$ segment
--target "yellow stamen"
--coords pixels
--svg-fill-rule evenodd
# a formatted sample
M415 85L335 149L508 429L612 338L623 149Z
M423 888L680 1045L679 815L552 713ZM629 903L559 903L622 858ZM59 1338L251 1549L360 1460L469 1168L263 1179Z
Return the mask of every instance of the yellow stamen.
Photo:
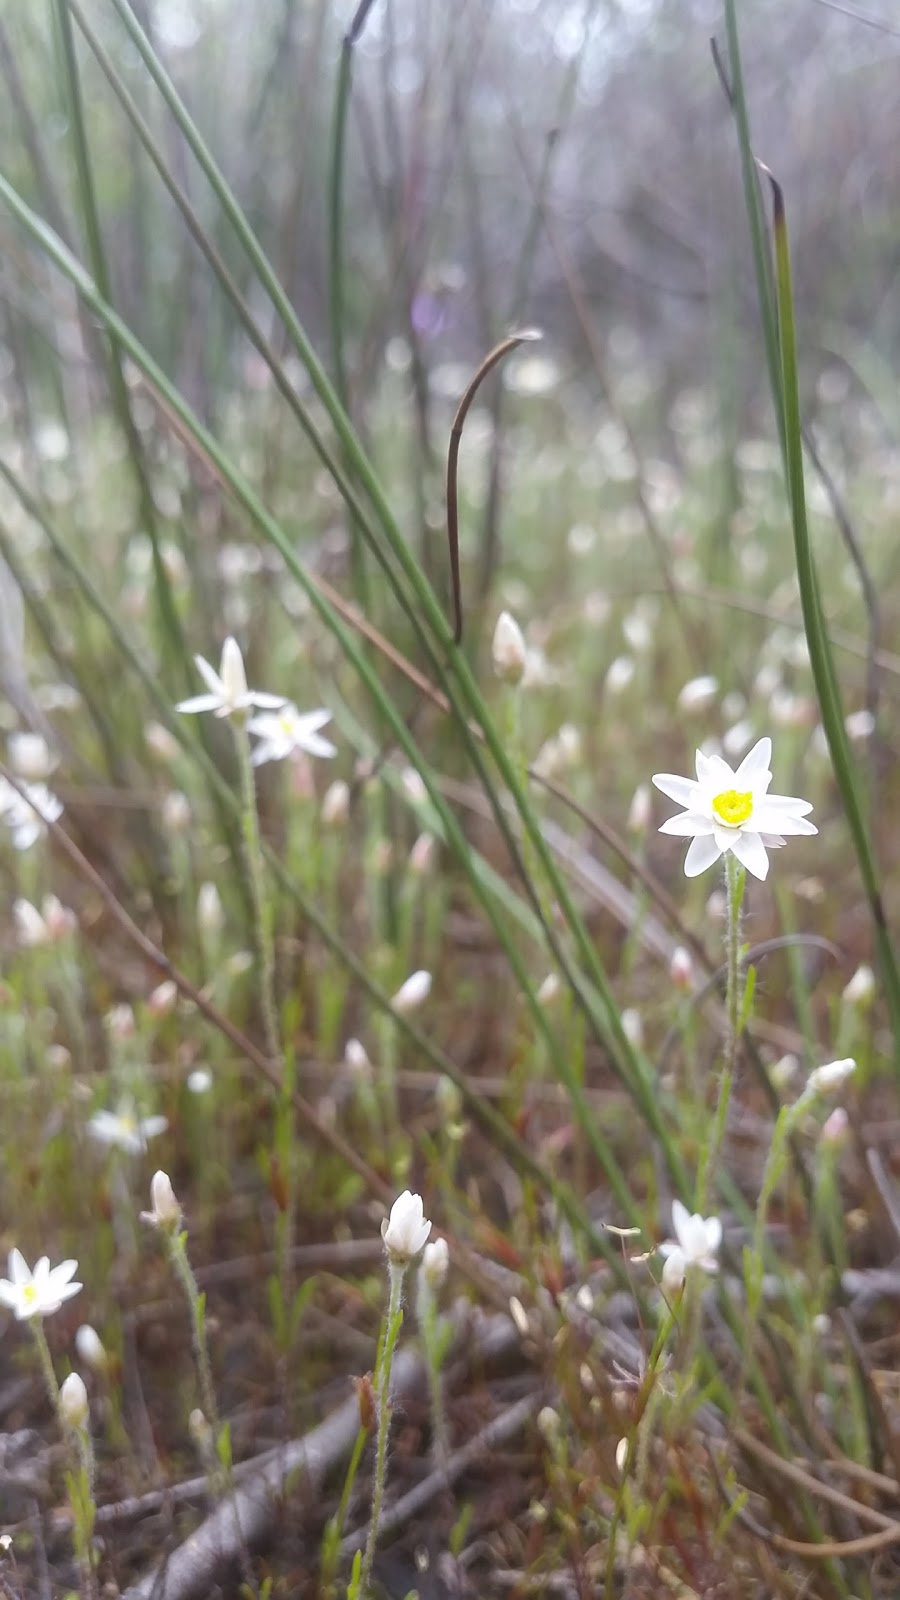
M712 808L715 815L722 824L729 827L738 827L749 820L752 814L753 806L752 791L740 792L732 789L716 795L712 802Z

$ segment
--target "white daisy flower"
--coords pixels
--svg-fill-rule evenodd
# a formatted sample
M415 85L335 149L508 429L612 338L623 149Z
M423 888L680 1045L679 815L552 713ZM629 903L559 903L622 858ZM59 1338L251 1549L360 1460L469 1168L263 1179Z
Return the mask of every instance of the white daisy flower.
M312 756L327 758L337 755L336 747L320 735L318 730L331 720L331 713L323 708L302 714L294 704L281 702L280 709L252 717L247 725L248 731L258 737L260 742L255 748L251 758L254 766L285 759L299 752L304 752Z
M274 709L285 705L285 697L249 690L241 651L235 639L229 636L224 643L221 656L219 674L201 655L194 656L195 664L209 691L179 703L174 709L182 713L193 714L210 711L219 718L228 717L251 708Z
M700 1214L690 1214L678 1199L673 1202L672 1217L675 1239L666 1241L660 1245L660 1253L664 1256L663 1285L669 1291L677 1290L684 1281L688 1270L695 1267L711 1274L718 1271L717 1256L722 1237L722 1224L718 1217L703 1218Z
M796 797L769 795L771 740L763 737L753 747L734 771L721 756L696 753L697 781L669 774L654 774L652 781L658 789L685 808L684 813L666 820L659 831L692 839L684 864L686 877L698 876L729 850L750 873L763 881L768 873L767 849L784 844L784 835L812 835L819 830L806 819L812 804Z
M70 1259L51 1269L47 1256L39 1259L33 1271L29 1269L20 1251L14 1247L8 1258L9 1279L0 1279L0 1303L12 1311L18 1320L26 1320L36 1316L46 1316L58 1310L63 1302L80 1291L83 1284L71 1281L77 1269L77 1261Z
M146 1151L148 1141L166 1131L169 1123L164 1116L158 1115L138 1118L130 1102L123 1102L115 1113L101 1109L90 1118L87 1125L88 1131L98 1142L121 1150L128 1154L139 1155Z

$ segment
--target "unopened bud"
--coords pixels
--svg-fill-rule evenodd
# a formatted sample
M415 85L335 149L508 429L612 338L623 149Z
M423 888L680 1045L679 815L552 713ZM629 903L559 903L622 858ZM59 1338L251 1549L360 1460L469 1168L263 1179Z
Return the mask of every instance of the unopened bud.
M89 1406L87 1392L84 1382L78 1373L72 1371L62 1384L59 1395L59 1412L64 1423L74 1430L81 1431L86 1429L89 1417Z
M215 937L221 933L224 921L224 914L221 898L216 885L208 881L201 884L198 892L196 916L198 928L204 935Z
M646 784L640 784L634 793L628 815L627 826L630 833L640 835L645 834L650 826L652 815L652 800L650 787Z
M176 835L183 835L189 830L192 820L192 813L190 803L186 795L182 791L172 790L164 797L161 809L162 822L166 831Z
M446 1240L441 1237L428 1243L424 1248L421 1261L420 1270L430 1288L435 1292L441 1288L446 1278L449 1267L449 1253Z
M155 988L148 997L148 1008L152 1016L160 1019L171 1013L175 1006L178 996L177 986L173 980L166 980Z
M323 797L321 808L321 820L326 827L338 829L344 826L348 820L350 803L350 792L348 784L342 780L336 780L330 784Z
M430 869L433 863L436 846L435 836L422 832L415 841L409 856L409 869L416 876L424 876Z
M673 951L670 962L670 977L674 986L684 992L689 992L693 989L695 970L693 958L688 950L684 946L679 946Z
M527 660L527 649L521 629L510 613L503 610L497 619L492 642L492 662L495 673L501 680L516 685L520 683L524 674Z
M872 968L867 965L861 965L844 988L843 997L847 1004L863 1008L869 1005L875 994L875 978Z
M75 1348L80 1358L85 1365L98 1372L105 1372L108 1365L108 1356L105 1348L96 1330L91 1325L85 1324L79 1327L75 1335Z
M401 986L391 1001L393 1009L402 1015L408 1014L419 1008L428 998L432 985L432 976L428 971L420 970L413 973Z
M170 1179L164 1171L158 1170L151 1181L151 1212L141 1212L141 1219L169 1233L175 1233L181 1225L181 1209L173 1190Z

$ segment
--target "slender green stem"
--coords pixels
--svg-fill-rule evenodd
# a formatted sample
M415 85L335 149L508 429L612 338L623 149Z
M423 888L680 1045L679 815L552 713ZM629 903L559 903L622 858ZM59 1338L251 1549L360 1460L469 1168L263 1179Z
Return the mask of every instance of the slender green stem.
M389 1259L389 1304L385 1322L382 1351L375 1382L378 1419L371 1519L356 1591L357 1600L366 1600L376 1546L385 1486L387 1451L391 1417L390 1382L394 1352L402 1323L402 1288L407 1264Z
M193 1346L198 1376L202 1408L206 1419L213 1431L217 1447L220 1439L220 1424L206 1333L204 1300L199 1291L187 1254L185 1232L167 1232L166 1237L171 1263L184 1291L190 1313Z
M726 926L725 933L727 972L726 987L726 1006L727 1028L723 1065L718 1088L717 1102L710 1140L698 1186L697 1205L699 1211L704 1214L715 1177L715 1171L724 1138L736 1065L740 1030L741 995L740 990L740 914L745 875L733 852L729 850L725 857L726 897Z
M261 1012L267 1053L274 1063L281 1063L282 1055L275 986L275 954L273 908L266 888L254 770L252 765L250 741L244 721L237 717L232 720L240 777L241 815L244 850L254 917L254 933L259 971Z
M92 1537L95 1518L93 1449L87 1425L75 1428L66 1425L60 1411L60 1391L41 1317L30 1318L30 1325L49 1399L69 1444L74 1444L73 1470L66 1476L73 1521L73 1535L85 1600L95 1600L96 1588L92 1557Z

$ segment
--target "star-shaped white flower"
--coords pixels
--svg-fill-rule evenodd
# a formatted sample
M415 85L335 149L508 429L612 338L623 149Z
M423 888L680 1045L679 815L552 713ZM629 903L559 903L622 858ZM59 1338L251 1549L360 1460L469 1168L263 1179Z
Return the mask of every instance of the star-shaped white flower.
M8 1259L9 1279L0 1279L0 1303L12 1311L18 1320L25 1320L35 1316L46 1316L58 1310L63 1302L80 1291L83 1284L71 1281L77 1269L77 1261L70 1259L51 1269L47 1256L39 1259L32 1273L18 1249L13 1248Z
M11 833L14 848L19 851L26 851L46 832L46 822L55 822L62 815L63 805L42 782L22 782L22 793L5 779L0 781L0 812Z
M140 1155L146 1151L148 1141L166 1131L169 1123L164 1116L158 1115L138 1118L130 1102L122 1102L115 1113L101 1109L90 1118L87 1125L88 1131L97 1141L134 1155Z
M680 1288L689 1269L698 1268L707 1273L716 1273L718 1269L717 1253L722 1240L722 1224L718 1217L703 1218L700 1214L690 1214L678 1199L673 1202L672 1217L675 1240L668 1240L660 1245L660 1253L666 1258L663 1273L663 1286L671 1292Z
M219 718L228 717L251 708L274 709L285 705L284 697L248 689L242 654L236 640L229 636L225 641L222 650L219 673L201 656L194 656L195 664L209 691L179 703L175 709L182 713L193 714L210 711Z
M254 766L285 759L299 752L318 757L328 758L337 755L336 747L328 740L320 736L318 730L331 720L331 713L324 708L302 713L292 703L282 703L280 709L255 716L248 722L248 731L258 737L261 742L254 749L251 760Z
M684 864L687 877L698 876L729 850L750 873L763 881L768 873L767 849L784 844L784 835L817 834L817 828L806 819L813 806L800 798L767 794L772 777L770 769L771 740L763 737L752 748L734 772L722 756L707 756L697 750L696 760L697 781L669 774L655 774L652 781L658 789L685 808L684 813L664 821L659 831L692 839Z

